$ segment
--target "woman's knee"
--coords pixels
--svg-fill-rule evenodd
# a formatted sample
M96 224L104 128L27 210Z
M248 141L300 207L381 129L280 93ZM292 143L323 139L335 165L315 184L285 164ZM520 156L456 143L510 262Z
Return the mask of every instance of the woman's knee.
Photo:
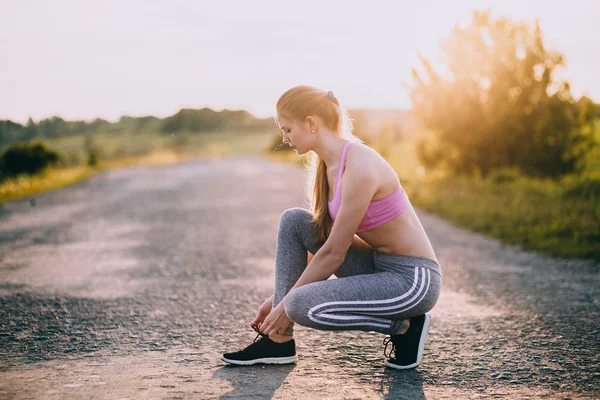
M279 223L280 227L287 226L295 226L300 223L305 223L312 220L312 214L307 210L303 208L299 207L287 208L281 215Z
M287 316L293 321L301 325L306 325L307 314L306 307L306 303L303 299L303 290L298 290L302 288L295 288L288 292L284 299L284 308Z

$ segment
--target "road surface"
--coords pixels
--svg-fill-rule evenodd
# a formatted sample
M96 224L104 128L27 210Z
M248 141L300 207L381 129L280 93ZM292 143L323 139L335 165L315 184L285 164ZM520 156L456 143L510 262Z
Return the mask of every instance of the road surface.
M592 262L556 259L512 247L456 227L423 211L417 211L438 255L444 276L442 296L432 313L432 324L421 367L406 372L384 368L383 335L372 332L325 332L297 326L296 337L299 361L296 365L237 367L222 363L219 354L249 345L255 336L249 325L262 301L273 293L274 259L278 218L286 208L303 206L303 169L251 156L200 160L165 166L134 167L106 172L74 186L37 196L34 204L27 199L0 205L0 398L95 398L231 398L332 399L600 398L600 264Z

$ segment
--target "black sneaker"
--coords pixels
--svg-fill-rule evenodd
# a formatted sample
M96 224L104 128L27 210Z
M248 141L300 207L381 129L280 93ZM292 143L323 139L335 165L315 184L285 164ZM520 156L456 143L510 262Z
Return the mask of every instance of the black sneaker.
M431 318L427 313L410 319L410 325L407 331L403 334L398 334L386 337L383 342L385 346L384 353L387 358L386 365L392 368L401 369L408 369L417 367L421 361L427 334L430 324ZM390 341L392 342L392 348L389 354L385 352Z
M221 356L221 360L231 364L241 365L266 364L285 364L297 362L297 357L295 349L295 341L292 339L284 343L278 343L273 341L265 334L259 332L253 343L240 351L230 353L226 353ZM262 338L258 339L259 335Z

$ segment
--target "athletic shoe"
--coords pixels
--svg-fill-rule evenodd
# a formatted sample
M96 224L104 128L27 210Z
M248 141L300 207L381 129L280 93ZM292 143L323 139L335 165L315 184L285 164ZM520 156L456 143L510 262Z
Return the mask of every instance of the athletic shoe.
M386 365L392 368L401 369L408 369L417 367L420 363L422 358L426 338L430 324L431 318L427 313L410 319L410 325L407 331L403 334L399 334L388 336L383 341L385 346L384 351L384 355L389 358L386 361ZM386 352L388 343L392 342L392 350L388 353Z
M253 343L240 351L230 353L226 353L221 356L221 360L231 364L240 365L267 364L282 364L295 363L297 359L295 348L295 341L292 339L284 343L278 343L273 341L265 334L259 332ZM262 338L258 339L259 335Z

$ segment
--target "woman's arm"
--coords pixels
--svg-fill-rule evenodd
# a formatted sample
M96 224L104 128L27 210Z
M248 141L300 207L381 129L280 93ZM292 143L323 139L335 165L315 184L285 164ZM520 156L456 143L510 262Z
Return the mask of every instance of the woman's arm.
M373 247L371 246L363 240L357 235L354 235L353 239L352 240L352 246L367 249L373 249ZM310 252L308 252L307 265L309 264L314 256L315 255Z
M371 246L363 240L357 235L355 234L352 240L352 245L358 247L368 249L373 249L373 247ZM308 264L314 256L315 255L310 252L308 252L308 256L307 263Z
M304 285L310 283L328 279L339 267L342 263L344 259L329 251L323 245L311 258L305 270L295 284L290 290Z

